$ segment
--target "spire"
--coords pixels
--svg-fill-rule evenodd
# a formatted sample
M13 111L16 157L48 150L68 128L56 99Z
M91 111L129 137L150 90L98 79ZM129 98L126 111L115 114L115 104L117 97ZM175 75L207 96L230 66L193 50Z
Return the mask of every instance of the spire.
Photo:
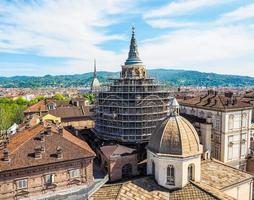
M169 102L168 116L174 116L179 115L179 111L180 107L178 102L174 96Z
M94 78L98 77L97 76L96 67L96 59L94 59Z
M135 35L135 28L136 27L132 26L132 35L130 45L128 57L125 63L125 65L130 65L135 64L142 63L141 59L139 58L139 54L136 40Z

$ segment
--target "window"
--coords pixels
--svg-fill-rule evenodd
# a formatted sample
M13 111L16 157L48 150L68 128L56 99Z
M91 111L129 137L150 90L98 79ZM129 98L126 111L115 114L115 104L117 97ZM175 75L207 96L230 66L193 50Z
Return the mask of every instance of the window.
M241 124L241 115L239 114L237 115L235 115L234 122L234 128L239 129Z
M245 112L242 116L242 126L243 128L247 128L247 115Z
M69 171L70 177L71 178L76 178L80 177L80 170L78 169L73 169L75 170L71 170Z
M220 116L216 116L214 124L214 128L218 130L220 129Z
M192 164L188 166L188 181L193 180L194 180L193 173L194 168Z
M28 187L27 184L27 179L22 179L24 180L20 180L16 181L17 189L26 189Z
M241 142L241 157L245 157L245 156L247 152L247 135L245 132L243 135L242 133Z
M234 127L234 115L230 115L229 118L229 122L228 127L229 125L229 130L232 130Z
M170 185L175 185L175 175L174 166L173 165L169 165L167 168L167 184Z
M237 159L238 159L240 155L239 156L240 152L240 135L230 135L232 136L228 136L228 160Z
M228 160L232 160L233 158L233 136L229 136L228 139Z
M54 183L54 174L48 174L47 176L46 174L44 178L45 184L49 185Z

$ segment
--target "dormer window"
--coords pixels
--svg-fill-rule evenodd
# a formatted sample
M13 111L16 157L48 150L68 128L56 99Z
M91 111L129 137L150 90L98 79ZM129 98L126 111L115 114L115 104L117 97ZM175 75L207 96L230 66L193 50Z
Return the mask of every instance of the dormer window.
M56 107L54 103L50 103L49 105L48 103L48 109L50 110L54 110Z

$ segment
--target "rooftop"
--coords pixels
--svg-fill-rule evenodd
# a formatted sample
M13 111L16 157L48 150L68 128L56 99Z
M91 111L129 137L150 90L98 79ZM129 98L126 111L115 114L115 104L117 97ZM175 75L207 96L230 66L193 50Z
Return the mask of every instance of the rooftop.
M1 156L0 165L0 171L10 170L40 165L71 160L76 159L87 158L96 156L92 150L87 143L72 135L71 133L64 129L62 135L58 132L57 127L54 125L51 126L51 135L46 135L44 126L40 124L36 126L17 133L15 135L11 136L9 144L7 144L7 148L9 152L10 160L9 162L2 161L4 149L0 149L0 158ZM43 147L45 151L41 151L42 155L40 159L35 159L35 149L39 147ZM57 147L60 147L62 152L62 156L60 160L56 157ZM44 139L42 141L41 139L42 134Z
M105 185L101 188L88 199L91 200L99 200L103 199L112 200L184 200L202 199L207 200L216 200L220 199L225 200L232 200L234 199L217 190L207 190L207 188L202 188L202 184L190 183L183 188L184 189L174 191L170 191L160 186L154 181L152 177L144 177L117 184Z
M224 189L229 188L233 185L253 178L253 176L247 173L226 165L218 161L214 160L207 160L201 162L201 183L212 187L220 190Z
M235 96L231 93L227 93L223 95L219 94L218 94L215 92L208 92L208 94L202 96L198 96L188 99L180 99L179 101L180 105L187 106L198 107L211 110L218 110L235 109L250 108L253 106L252 105L244 101L243 101L242 97L239 97Z
M134 152L135 151L137 150L121 145L117 144L115 145L109 145L103 146L100 148L104 155L109 159L111 155L112 156L126 154L130 154Z
M147 148L154 153L161 154L166 154L172 156L185 156L183 157L194 155L201 154L202 150L202 147L199 142L199 138L197 133L195 129L191 123L185 118L178 115L173 116L169 116L158 126L154 132L151 137Z

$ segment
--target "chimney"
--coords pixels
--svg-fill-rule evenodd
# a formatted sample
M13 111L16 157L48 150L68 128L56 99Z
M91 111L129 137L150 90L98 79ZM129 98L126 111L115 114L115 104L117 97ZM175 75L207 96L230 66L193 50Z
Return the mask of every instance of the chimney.
M52 134L51 127L52 126L47 126L46 129L46 135L50 136Z
M62 126L61 125L58 129L58 131L59 135L63 136L63 131L64 131Z
M3 152L3 161L8 162L10 161L10 157L9 152L7 148L5 148Z
M40 141L43 142L45 141L45 137L43 133L41 133L39 139L40 137Z
M38 146L36 148L35 146L34 152L35 150L34 156L35 154L35 159L39 159L42 158L41 148L42 147Z
M45 152L45 147L43 146L41 146L41 152Z
M29 123L26 123L25 127L26 129L30 128L30 127Z
M63 155L62 156L63 152L62 154L62 149L59 145L56 150L56 155L57 159L61 159Z
M5 146L3 146L5 150L7 147L8 142L5 140L3 144Z

